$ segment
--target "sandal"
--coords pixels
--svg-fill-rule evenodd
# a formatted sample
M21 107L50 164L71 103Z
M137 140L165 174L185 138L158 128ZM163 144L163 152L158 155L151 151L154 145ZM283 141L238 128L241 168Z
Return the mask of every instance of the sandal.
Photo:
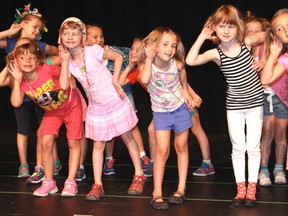
M185 198L185 194L179 191L177 191L173 193L169 198L168 202L172 204L180 204L184 202ZM179 196L174 196L176 195L181 195Z
M162 210L167 209L169 208L167 207L169 207L167 202L163 200L165 199L162 198L164 197L159 196L155 196L157 197L152 198L150 203L154 209L160 209L158 210L164 209ZM164 201L159 202L157 202L155 201L159 199L161 199Z

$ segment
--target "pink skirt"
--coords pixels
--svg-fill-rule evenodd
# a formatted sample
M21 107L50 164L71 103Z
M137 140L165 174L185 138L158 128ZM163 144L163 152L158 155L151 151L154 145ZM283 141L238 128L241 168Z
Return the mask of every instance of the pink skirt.
M87 114L86 118L85 127L85 137L91 139L95 141L108 141L123 134L128 131L132 130L136 125L138 123L138 119L134 110L128 98L128 97L121 98L117 97L114 101L104 106L99 106L91 104L88 104Z

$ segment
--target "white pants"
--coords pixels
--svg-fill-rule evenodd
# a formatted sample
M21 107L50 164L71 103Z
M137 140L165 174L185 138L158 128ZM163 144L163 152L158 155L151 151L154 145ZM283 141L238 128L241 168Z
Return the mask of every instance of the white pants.
M245 173L245 156L247 150L248 160L248 182L258 182L258 175L260 164L261 157L260 150L260 141L262 129L263 119L263 107L256 107L256 108L240 110L227 110L227 118L229 134L232 145L232 161L233 167L236 183L246 182Z

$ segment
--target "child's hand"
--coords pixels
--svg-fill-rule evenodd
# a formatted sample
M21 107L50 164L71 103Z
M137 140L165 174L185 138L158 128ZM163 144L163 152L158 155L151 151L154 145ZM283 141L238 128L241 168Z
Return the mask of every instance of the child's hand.
M252 63L252 69L258 72L260 72L263 68L265 64L264 62L260 60L261 61L258 61L254 59Z
M276 55L279 56L283 48L283 45L281 41L275 36L273 36L273 40L270 46L270 54Z
M21 29L22 28L20 24L12 24L10 27L9 32L10 36L11 36L19 32Z
M8 72L12 75L14 79L18 81L22 81L23 75L23 74L20 70L16 62L15 63L11 62L13 63L9 63L8 68Z
M209 26L204 26L201 32L202 35L207 39L211 40L216 36L213 36L214 30Z
M70 53L66 47L63 45L61 44L58 46L59 54L61 61L69 61L70 59Z
M112 80L112 83L116 91L120 97L125 97L126 95L126 94L119 83L119 82Z
M157 50L156 49L155 44L150 44L148 45L147 45L144 47L146 55L147 58L154 59L155 55L157 54Z

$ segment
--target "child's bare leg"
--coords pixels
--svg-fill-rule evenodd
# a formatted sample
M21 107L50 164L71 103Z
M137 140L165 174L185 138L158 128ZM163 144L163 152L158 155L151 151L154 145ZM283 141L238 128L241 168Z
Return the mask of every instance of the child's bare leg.
M159 131L155 131L156 137L156 141L157 145L156 150L156 156L154 162L154 168L153 166L154 172L153 178L154 182L154 189L152 195L154 197L158 196L162 197L162 186L165 168L166 162L170 153L170 141L171 131L157 130ZM156 202L162 202L163 200L161 199L157 199Z
M93 147L92 158L93 168L94 176L94 180L95 184L102 185L102 181L103 157L104 157L103 155L105 147L105 142L98 141L94 141Z
M129 131L121 135L121 137L123 141L127 147L128 150L134 166L135 170L135 175L142 176L143 174L143 172L140 160L139 159L139 149L137 144L133 136L131 131Z
M69 162L68 179L73 180L75 179L77 171L79 167L80 159L81 150L80 145L80 140L73 140L69 139L68 141L69 153Z
M152 161L156 160L155 159L156 153L156 141L154 127L153 118L148 127L148 132L149 144L150 156Z
M184 194L185 193L187 177L189 163L188 146L188 136L189 130L186 130L186 131L178 133L175 133L174 145L177 156L178 173L179 179L177 191L179 191L183 193ZM174 195L177 196L177 195L178 194Z
M55 139L55 135L45 135L43 136L42 137L42 142L41 146L42 152L42 159L45 176L45 179L48 180L53 180L53 144Z

